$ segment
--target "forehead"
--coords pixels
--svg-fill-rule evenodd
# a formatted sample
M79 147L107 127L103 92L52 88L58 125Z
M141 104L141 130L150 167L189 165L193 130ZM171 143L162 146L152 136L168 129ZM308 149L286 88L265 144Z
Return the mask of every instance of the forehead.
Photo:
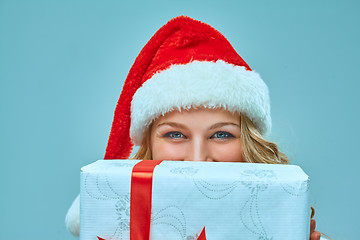
M156 125L165 122L198 122L200 121L204 123L221 122L230 122L239 123L240 119L240 114L236 112L232 113L226 110L222 109L195 108L192 108L188 110L183 109L180 111L176 110L167 113L163 116L161 116L155 120L154 124Z

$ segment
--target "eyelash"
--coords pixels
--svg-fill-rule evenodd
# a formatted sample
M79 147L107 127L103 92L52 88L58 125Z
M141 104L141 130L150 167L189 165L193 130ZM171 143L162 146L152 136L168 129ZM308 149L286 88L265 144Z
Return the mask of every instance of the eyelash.
M228 132L224 131L219 131L215 133L209 138L211 139L215 138L223 140L222 139L234 138L234 135ZM226 136L221 137L217 136L217 137L215 136L219 134L222 134Z
M211 139L215 139L213 138L219 139L223 139L234 138L234 135L228 132L224 131L219 131L215 133L209 138ZM185 135L178 131L171 131L173 132L169 132L163 135L163 137L174 139L180 139L182 138L187 139L187 137ZM225 136L221 137L217 136L220 134L222 134ZM177 134L178 136L176 137L173 135Z
M173 132L169 132L163 135L163 137L165 137L175 139L185 138L186 140L186 136L184 135L180 132L176 131L171 131ZM174 137L174 134L178 134L182 136L180 137Z

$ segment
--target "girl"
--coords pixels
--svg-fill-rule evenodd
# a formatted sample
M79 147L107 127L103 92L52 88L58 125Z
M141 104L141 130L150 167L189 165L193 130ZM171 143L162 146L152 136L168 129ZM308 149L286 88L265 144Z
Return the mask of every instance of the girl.
M129 159L133 144L141 147L133 158L140 159L196 161L247 162L277 164L288 164L288 158L278 150L277 145L262 137L271 130L270 104L268 90L266 85L258 74L251 70L247 63L239 56L224 36L209 25L184 16L180 16L171 20L156 32L140 53L129 72L115 110L113 123L104 159ZM72 232L78 233L78 197L66 216L67 225ZM320 240L320 233L315 230L315 221L311 219L310 240Z

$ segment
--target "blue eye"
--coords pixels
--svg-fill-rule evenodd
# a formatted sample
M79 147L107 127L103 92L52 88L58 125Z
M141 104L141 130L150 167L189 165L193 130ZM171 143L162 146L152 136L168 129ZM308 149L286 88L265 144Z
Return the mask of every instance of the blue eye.
M233 137L235 136L230 133L225 131L220 131L218 132L217 132L210 137L211 139L215 138L220 139L235 138Z
M175 131L171 131L173 132L169 132L164 135L164 137L172 138L173 139L177 139L186 138L181 132Z

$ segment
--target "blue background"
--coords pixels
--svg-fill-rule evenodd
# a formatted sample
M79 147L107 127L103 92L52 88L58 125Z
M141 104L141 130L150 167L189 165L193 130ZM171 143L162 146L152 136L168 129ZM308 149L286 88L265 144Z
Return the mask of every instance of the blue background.
M65 229L64 220L68 208L79 191L79 171L80 167L103 157L115 106L128 71L140 50L157 29L173 17L184 14L208 23L223 33L252 68L259 72L269 87L272 103L273 130L270 136L291 159L292 163L300 165L311 178L312 192L312 202L315 207L318 229L337 239L357 239L360 214L359 170L360 164L359 152L360 118L359 102L360 24L359 3L355 1L267 1L157 1L106 1L92 0L32 1L0 0L0 103L1 109L0 140L1 171L0 178L1 190L0 205L1 209L0 228L1 239L76 239Z

